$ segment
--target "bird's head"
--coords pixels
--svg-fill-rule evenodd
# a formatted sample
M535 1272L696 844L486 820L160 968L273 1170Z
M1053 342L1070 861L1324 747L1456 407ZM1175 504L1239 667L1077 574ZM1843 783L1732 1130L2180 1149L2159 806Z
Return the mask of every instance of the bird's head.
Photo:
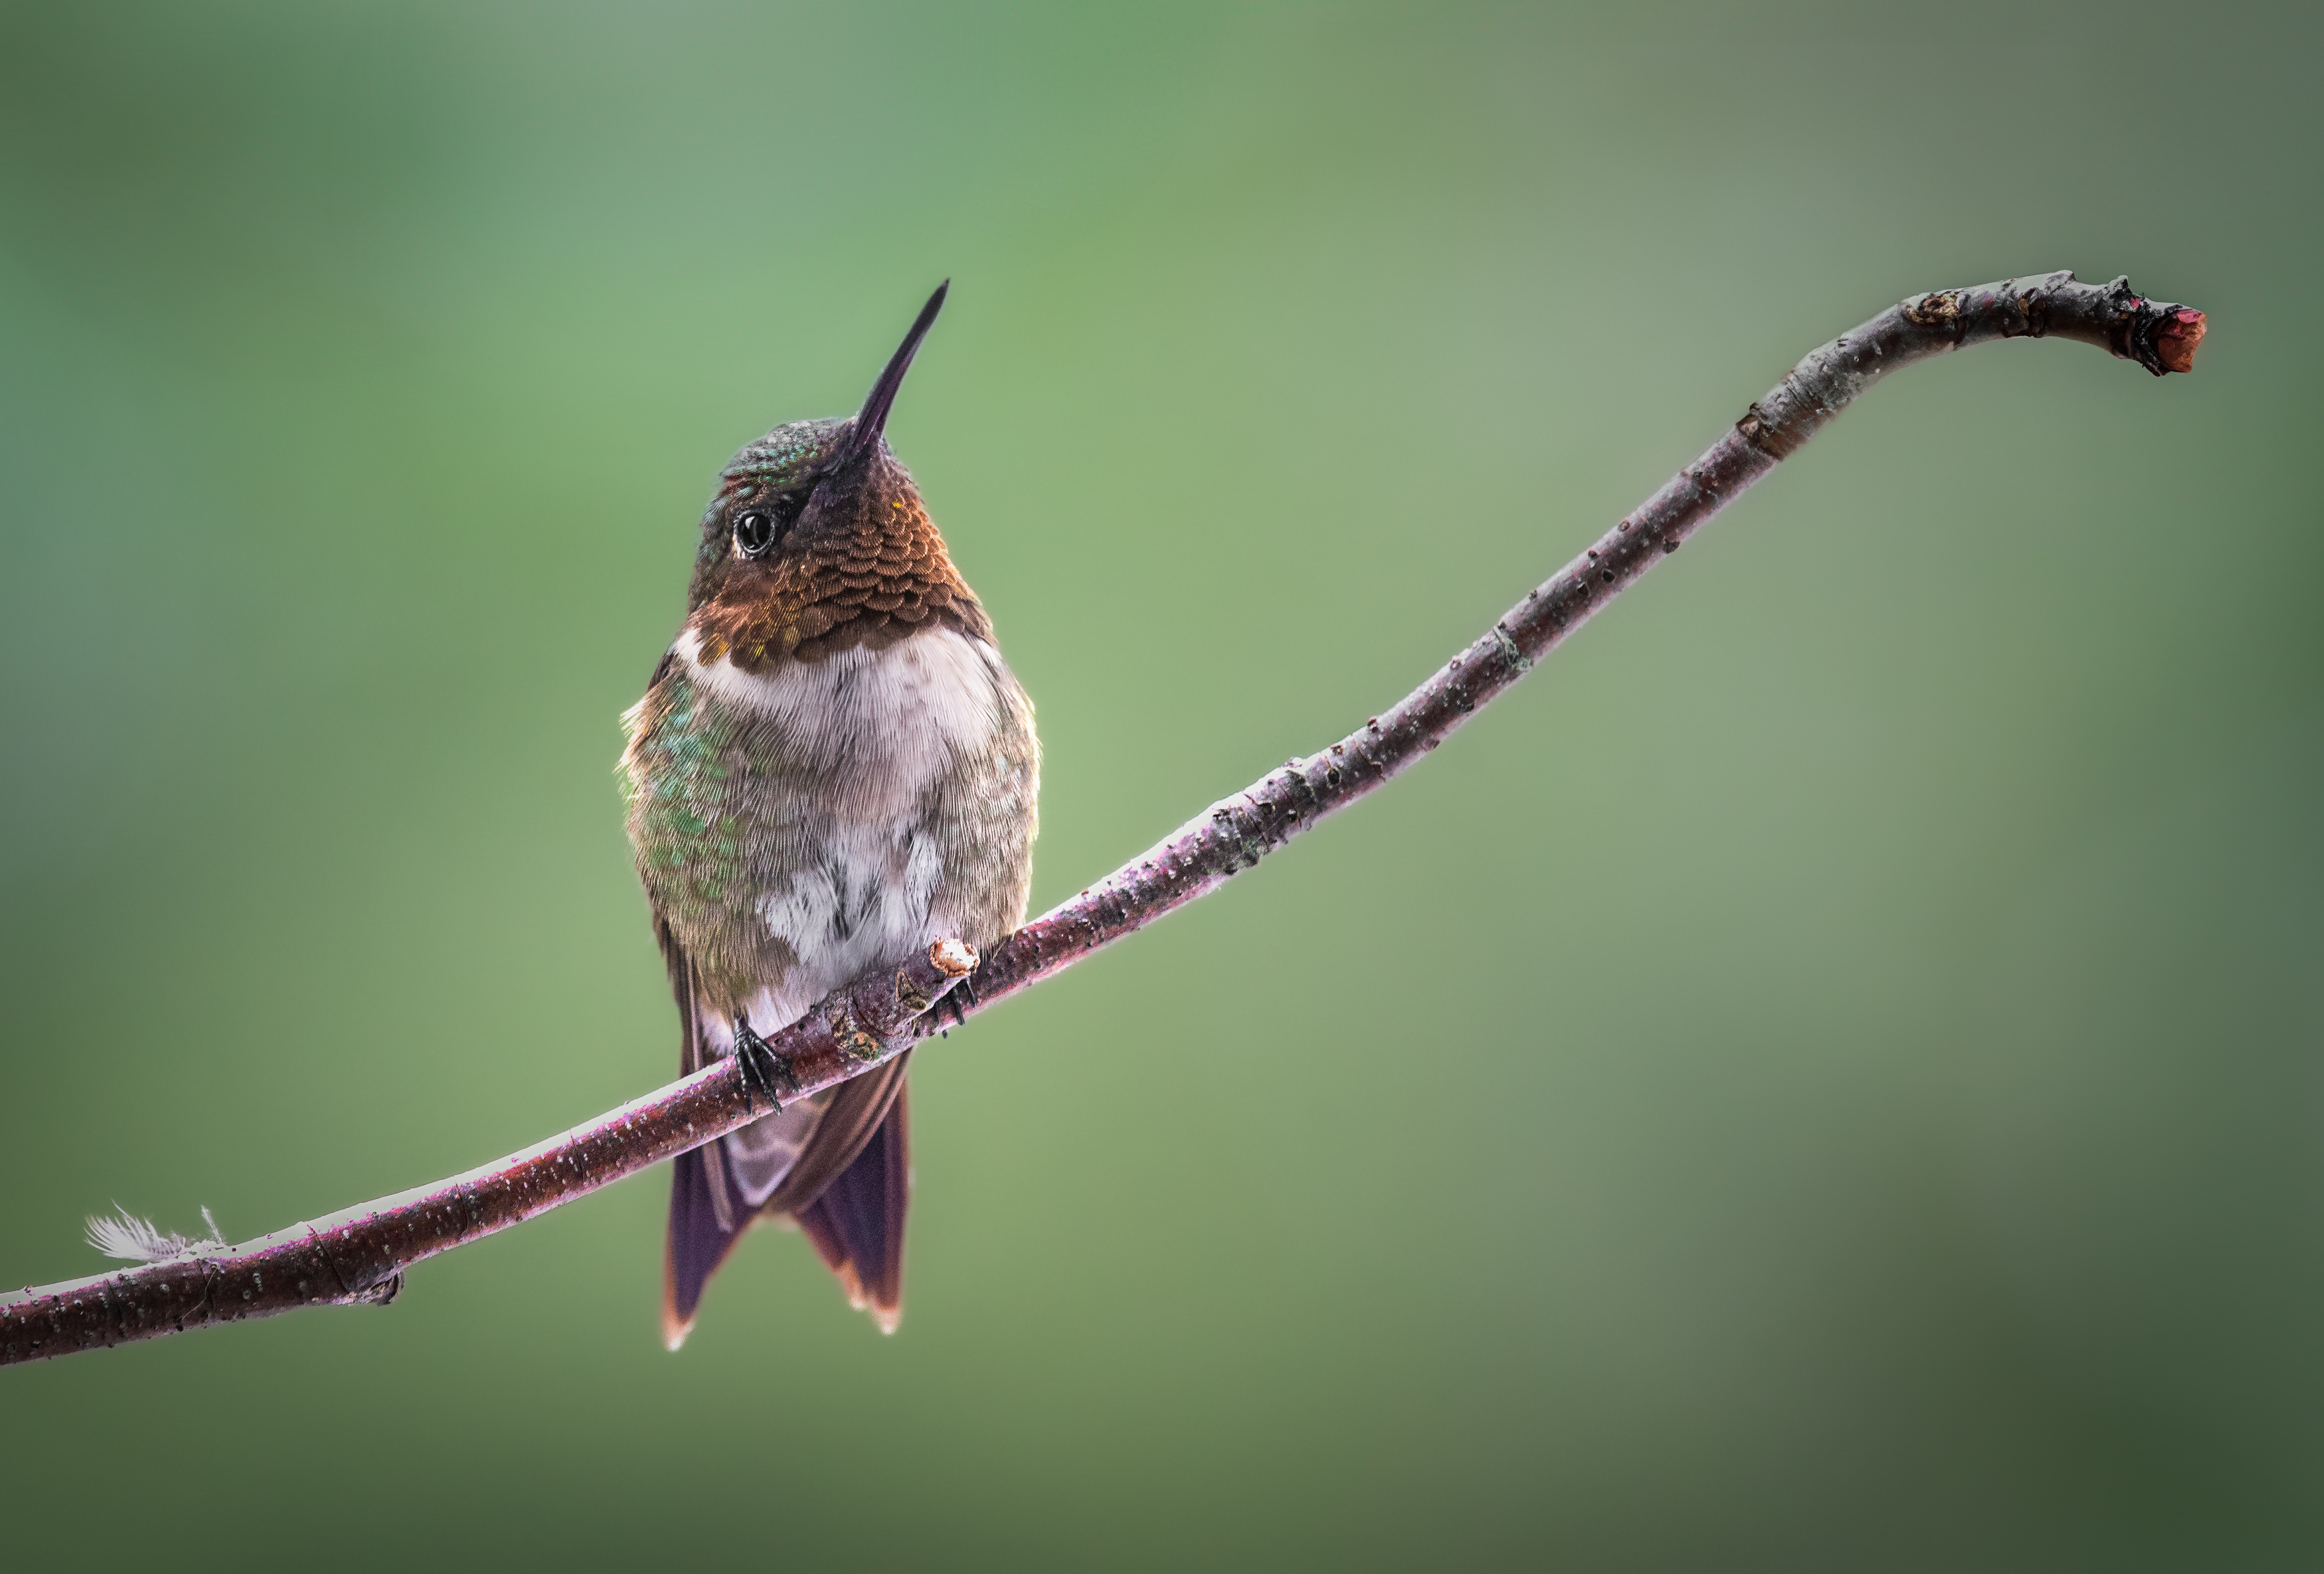
M932 294L854 417L786 423L744 448L723 471L718 492L705 514L688 602L687 625L700 636L698 659L707 665L724 659L745 671L764 671L789 661L812 662L854 644L886 645L924 626L948 626L990 639L984 614L953 566L911 477L884 440L885 423L916 352L944 302L949 281Z

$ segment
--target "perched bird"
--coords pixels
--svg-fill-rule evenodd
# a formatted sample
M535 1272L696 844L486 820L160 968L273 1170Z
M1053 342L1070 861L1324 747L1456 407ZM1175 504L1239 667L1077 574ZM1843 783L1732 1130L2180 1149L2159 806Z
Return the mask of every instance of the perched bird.
M704 517L684 625L625 723L627 825L679 1007L681 1069L689 1072L793 1023L833 987L953 936L983 949L1023 921L1037 819L1038 755L1031 703L996 649L988 616L956 570L910 477L882 438L892 403L949 283L931 296L854 417L781 425L734 456ZM795 1220L854 1300L891 1332L900 1313L903 1233L909 1181L904 1057L771 1115L676 1161L669 1226L662 1327L673 1350L690 1330L705 1284L749 1225L761 1219Z

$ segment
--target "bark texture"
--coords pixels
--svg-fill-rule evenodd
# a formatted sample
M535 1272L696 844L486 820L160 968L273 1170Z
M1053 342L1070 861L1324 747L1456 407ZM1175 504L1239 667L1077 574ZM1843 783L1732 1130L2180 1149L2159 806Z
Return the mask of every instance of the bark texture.
M1743 491L1790 455L1882 375L1937 354L1998 338L2059 337L2095 345L2159 375L2189 371L2207 325L2200 310L2138 297L2122 278L2094 286L2057 273L1911 297L1811 353L1708 449L1397 705L1344 738L1215 804L1153 848L1001 941L979 963L966 946L945 940L895 975L858 979L771 1040L770 1081L784 1100L830 1087L885 1061L947 1024L995 1005L1223 884L1310 826L1415 764ZM219 1251L0 1296L0 1365L42 1359L307 1306L392 1301L410 1264L503 1228L733 1131L767 1111L736 1060L727 1059L558 1137L464 1175ZM976 988L950 994L973 968Z
M409 1265L516 1224L740 1127L770 1112L767 1098L746 1080L740 1060L726 1059L558 1137L465 1174L231 1247L0 1297L0 1365L37 1360L316 1305L391 1302ZM836 1085L899 1054L912 1041L899 1031L957 986L976 965L973 949L945 940L893 974L867 977L836 992L768 1043L776 1055L768 1078L784 1101Z

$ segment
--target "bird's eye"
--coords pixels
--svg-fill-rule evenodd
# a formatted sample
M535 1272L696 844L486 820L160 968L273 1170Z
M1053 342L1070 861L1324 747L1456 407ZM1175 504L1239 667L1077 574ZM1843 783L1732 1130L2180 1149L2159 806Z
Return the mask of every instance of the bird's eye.
M772 498L767 505L751 509L738 517L733 529L736 550L746 559L759 559L770 551L788 535L808 500L805 491L796 491Z
M755 559L763 555L775 542L777 532L774 520L768 513L754 510L742 515L735 523L733 534L737 549L744 557Z

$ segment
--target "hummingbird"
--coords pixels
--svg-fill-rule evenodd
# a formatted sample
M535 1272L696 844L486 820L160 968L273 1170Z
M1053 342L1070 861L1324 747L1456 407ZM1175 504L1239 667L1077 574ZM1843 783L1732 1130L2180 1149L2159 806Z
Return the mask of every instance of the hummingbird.
M873 968L892 968L946 936L983 949L1024 921L1037 819L1039 755L1031 702L1000 653L986 612L958 572L910 475L888 446L883 431L904 377L946 296L948 280L928 300L854 416L782 424L735 454L702 519L684 623L623 724L627 827L678 1008L682 1073L742 1051L797 1020L829 991ZM827 1091L799 1099L675 1161L667 1239L661 1329L673 1351L691 1329L706 1283L752 1224L788 1221L805 1235L857 1305L891 1333L901 1313L903 1239L909 1184L905 1054Z

